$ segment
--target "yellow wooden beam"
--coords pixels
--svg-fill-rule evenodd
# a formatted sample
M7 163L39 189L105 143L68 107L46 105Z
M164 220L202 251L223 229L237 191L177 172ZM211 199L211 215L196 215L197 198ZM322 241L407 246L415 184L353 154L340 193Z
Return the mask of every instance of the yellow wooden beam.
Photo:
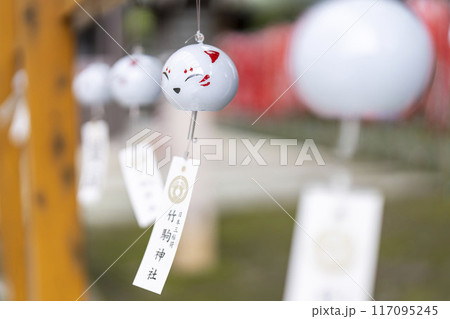
M71 92L72 69L74 62L74 36L68 21L61 16L62 4L61 0L15 0L20 5L17 22L24 37L25 63L29 80L28 95L28 102L30 106L31 124L30 154L29 158L30 168L30 215L28 241L29 251L30 297L34 300L76 300L83 292L86 287L86 280L84 270L84 248L80 224L77 213L75 175L75 150L77 143L77 119L75 107Z
M65 17L69 17L76 11L80 9L79 5L84 6L85 0L63 0L62 2L60 14L64 16Z
M26 267L24 241L24 230L22 216L22 211L20 185L20 168L19 164L20 154L20 150L9 142L8 135L9 125L0 129L0 242L3 253L1 257L3 269L3 276L5 280L7 289L7 299L12 300L25 300L27 296L26 291ZM15 28L13 19L14 15L14 4L15 0L0 0L0 26L1 34L0 57L0 104L4 101L11 92L11 88L10 84L15 71L15 66L16 62L15 55L16 42L15 41Z

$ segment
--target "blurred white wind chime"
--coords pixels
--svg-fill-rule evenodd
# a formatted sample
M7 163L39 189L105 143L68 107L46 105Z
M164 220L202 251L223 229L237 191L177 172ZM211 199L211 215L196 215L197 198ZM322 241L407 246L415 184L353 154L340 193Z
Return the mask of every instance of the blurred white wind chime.
M341 119L341 129L337 150L339 160L338 169L331 173L330 185L315 184L302 190L298 208L298 224L302 226L295 228L284 298L288 300L371 300L374 287L382 220L384 197L378 189L352 186L352 174L349 168L349 161L355 153L358 143L361 119L393 121L417 101L426 89L433 69L433 48L426 29L413 13L401 2L389 0L341 0L320 2L304 14L295 28L290 55L290 60L296 81L295 89L314 113L325 118Z

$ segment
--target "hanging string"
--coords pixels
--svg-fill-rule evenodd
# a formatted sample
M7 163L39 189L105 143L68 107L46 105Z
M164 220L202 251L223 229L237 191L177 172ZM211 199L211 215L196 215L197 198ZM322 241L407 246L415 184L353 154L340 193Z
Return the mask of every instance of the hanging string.
M204 40L204 36L201 32L200 30L201 20L201 0L196 0L196 4L197 20L197 32L186 40L185 43L185 44L189 42L193 37L197 43L202 44Z
M102 119L104 115L105 111L104 112L104 107L103 103L102 103L95 105L91 106L90 111L91 109L91 121L98 121Z
M186 151L184 156L185 160L187 160L189 156L192 145L196 141L194 137L197 115L197 111L193 111L191 117L191 121L189 129L188 138L188 143ZM194 34L195 40L197 43L202 44L204 40L204 36L201 32L200 30L201 22L201 0L196 0L197 22L197 31L195 35ZM187 43L192 37L185 42Z
M201 26L201 0L196 0L197 21L197 32L184 43L188 43L187 42L194 37L196 42L202 44L204 40L204 36L201 32L200 30Z
M197 17L197 33L200 33L200 28L201 8L200 10L201 6L201 0L196 0Z

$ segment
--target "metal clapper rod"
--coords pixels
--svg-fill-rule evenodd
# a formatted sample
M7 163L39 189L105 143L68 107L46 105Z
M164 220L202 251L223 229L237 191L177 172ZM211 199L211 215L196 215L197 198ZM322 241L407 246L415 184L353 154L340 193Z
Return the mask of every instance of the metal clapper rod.
M194 135L196 123L197 115L198 112L197 111L193 111L192 113L188 136L188 144L184 157L187 160L190 153L190 148L194 142Z

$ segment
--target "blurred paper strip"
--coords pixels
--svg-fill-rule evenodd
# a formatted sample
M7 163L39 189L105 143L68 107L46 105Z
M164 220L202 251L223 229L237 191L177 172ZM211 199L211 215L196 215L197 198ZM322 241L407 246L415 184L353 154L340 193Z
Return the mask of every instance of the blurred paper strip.
M156 164L153 160L154 153L152 148L149 145L146 149L145 158L146 165L151 165L153 168L151 175L147 170L139 170L137 166L127 164L127 149L123 149L119 154L119 160L121 169L134 214L140 228L148 228L156 219L157 215L160 211L161 207L161 199L163 195L163 183L161 175ZM142 161L142 155L137 158Z
M94 204L100 200L107 172L109 156L109 129L107 123L104 121L100 120L98 121L91 121L84 124L81 131L82 147L80 180L78 194L78 199L81 204L86 205Z
M333 300L344 300L349 301L370 300L374 286L382 221L383 197L377 190L363 189L334 189L330 187L317 186L308 188L302 192L299 206L298 223L295 227L284 298L286 300L320 300L324 301Z

